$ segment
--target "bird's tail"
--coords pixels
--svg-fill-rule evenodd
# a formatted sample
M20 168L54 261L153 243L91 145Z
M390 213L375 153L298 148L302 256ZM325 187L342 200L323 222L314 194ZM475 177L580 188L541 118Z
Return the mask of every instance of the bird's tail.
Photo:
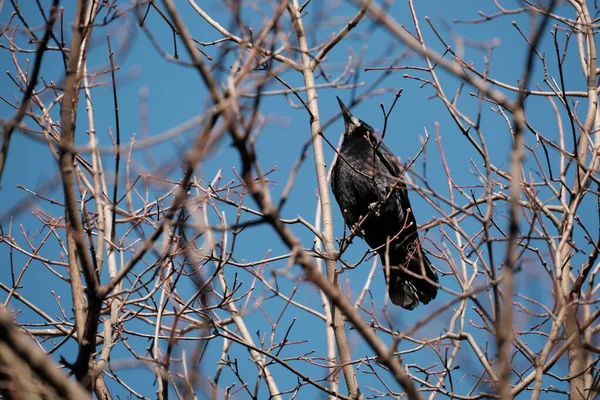
M389 270L388 291L392 303L409 310L414 309L420 302L426 304L436 297L438 288L430 282L439 283L437 273L431 263L418 244L410 247L418 251L408 251L404 248L397 248L389 258L389 269L385 267L385 254L380 254L385 272ZM423 279L424 275L427 279Z

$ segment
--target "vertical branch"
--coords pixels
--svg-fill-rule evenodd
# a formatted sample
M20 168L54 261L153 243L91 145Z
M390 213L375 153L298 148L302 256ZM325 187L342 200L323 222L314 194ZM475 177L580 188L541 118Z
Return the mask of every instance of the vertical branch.
M85 49L84 40L91 30L91 26L87 25L86 1L78 0L76 9L69 55L65 80L65 87L61 113L61 120L62 134L60 140L60 147L59 164L65 201L65 211L67 223L67 236L68 244L74 245L75 251L69 249L69 255L77 254L77 259L70 259L69 264L71 276L79 274L78 258L87 284L88 302L88 307L83 335L79 337L79 352L73 368L76 378L87 387L91 387L92 383L88 374L91 358L96 346L96 336L101 303L98 294L99 282L87 249L81 218L79 213L75 189L75 172L74 167L75 155L71 150L74 146L76 114L81 80L81 70L82 60L85 56Z
M589 138L597 118L598 104L598 96L596 88L596 49L591 17L586 2L570 0L569 2L575 9L581 27L578 32L579 44L579 51L582 56L581 62L586 81L588 100L588 108L577 143L572 144L576 147L577 162L571 199L560 227L560 241L557 251L557 263L559 286L562 293L557 295L559 304L568 309L565 315L565 333L574 339L568 349L569 369L569 387L570 399L581 400L587 397L586 379L591 383L591 374L586 371L586 357L580 335L581 331L576 311L575 299L572 293L570 250L573 233L573 220L578 206L583 199L586 190L589 173L580 165L586 165L588 153ZM595 156L589 166L593 170L595 161Z
M157 400L168 400L169 386L169 378L168 363L161 360L159 346L161 342L160 335L162 328L165 310L171 294L171 285L167 278L164 283L160 286L160 297L157 306L157 313L152 346L152 354L155 364L154 369L157 383L156 396ZM162 236L162 254L168 254L169 249L172 239L170 228L170 224L165 224L162 228L164 232ZM163 262L161 262L158 269L164 272L164 277L168 277L172 274L173 264L169 258L165 257Z
M509 231L507 255L502 280L502 309L501 318L496 320L496 334L498 354L500 365L498 388L502 400L513 398L510 391L511 359L511 348L513 337L513 322L512 318L513 286L514 271L518 258L519 217L520 209L519 203L521 182L520 176L524 142L523 137L524 113L521 108L515 115L516 124L513 148L511 155L511 163L510 214Z
M109 278L114 279L118 271L114 244L115 230L116 189L118 184L118 165L120 157L120 150L115 151L117 166L115 170L115 183L112 203L109 199L107 183L101 156L98 146L97 134L93 129L90 133L90 146L92 150L92 161L94 166L95 196L98 214L98 238L97 255L99 259L98 266L102 268L103 255L105 250ZM110 299L110 317L104 321L104 335L110 337L118 323L118 319L122 303L122 296L118 294L121 290L121 284L118 284L112 292L117 294ZM117 139L119 137L118 108L116 103L117 93L116 89L115 68L110 41L107 36L110 63L111 67L111 78L113 86L113 97L115 105ZM95 368L94 377L100 378L110 354L111 348L105 341L102 351L102 355ZM86 75L84 81L86 99L91 105L91 96ZM84 74L87 74L87 62L84 62ZM120 149L120 141L118 140L116 149ZM89 118L94 118L92 113Z
M336 340L333 325L332 306L329 300L323 291L319 290L322 305L325 316L325 333L326 341L328 366L333 369L336 368L337 361ZM337 392L339 390L338 383L338 372L329 374L328 379L330 382L330 389ZM321 207L320 202L317 202L315 221L315 228L320 231L321 219ZM322 242L315 234L315 247L317 251L322 251ZM323 262L322 258L318 258L316 262L317 267L322 273L323 269Z
M81 63L83 87L88 121L88 132L92 158L93 194L96 204L96 209L98 214L97 227L96 264L99 275L104 261L104 249L110 250L112 241L109 230L113 227L110 223L110 209L106 188L106 177L104 171L96 133L94 111L90 85L88 77L87 61L85 57ZM99 358L91 374L94 390L98 398L110 400L110 392L106 386L102 372L109 358L113 345L112 341L113 329L117 322L118 312L120 305L116 297L111 303L111 317L104 321L103 334L105 339ZM76 315L82 322L85 311L83 303L83 290L79 274L77 274L78 284L72 286L73 300L78 302L79 311ZM89 7L86 19L90 22L94 11L94 7ZM108 261L109 265L117 265L113 254ZM102 297L98 295L98 302L102 301ZM82 329L84 324L80 322Z
M587 5L585 1L580 1L570 0L571 5L575 8L581 27L578 32L580 49L580 53L587 57L581 59L583 71L586 78L586 82L588 98L588 107L581 134L578 139L579 143L573 143L577 148L578 161L584 165L587 161L589 138L596 119L596 113L598 106L598 96L596 88L596 50L594 32L593 26L594 22L591 17ZM585 170L578 166L574 186L575 193L585 189L585 182L582 181Z
M311 64L306 34L304 29L298 1L293 0L292 5L289 9L296 33L301 53L302 71L307 92L307 103L310 116L310 124L314 158L317 177L318 190L321 208L323 229L323 242L326 265L327 278L330 283L337 285L334 239L330 195L327 180L327 174L323 149L323 143L320 135L321 129L314 75ZM355 373L350 360L352 360L346 335L343 317L332 304L333 328L344 376L348 389L349 397L357 399L361 397Z
M557 2L552 0L548 8L548 12L543 16L540 24L533 33L533 37L531 41L524 68L523 78L519 87L519 95L513 110L514 126L514 139L510 168L511 179L510 192L510 214L508 238L508 246L504 272L502 279L503 285L503 300L501 321L496 321L497 344L500 364L499 383L499 393L501 399L512 399L511 384L511 349L514 338L513 317L513 289L514 272L516 268L519 256L518 246L519 242L519 228L521 181L524 141L523 133L526 125L526 119L524 103L530 78L533 72L537 48L549 19L549 15Z

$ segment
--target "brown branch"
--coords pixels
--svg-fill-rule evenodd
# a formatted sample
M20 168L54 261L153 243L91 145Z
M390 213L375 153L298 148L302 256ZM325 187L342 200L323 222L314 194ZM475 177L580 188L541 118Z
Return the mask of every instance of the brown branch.
M534 33L524 67L524 75L520 85L522 89L515 104L516 108L513 112L514 120L513 150L511 156L510 214L508 238L508 245L503 278L503 299L501 319L496 321L497 343L499 358L499 389L500 398L504 400L512 399L510 383L512 358L511 349L514 334L513 329L513 279L519 256L518 247L520 205L518 201L520 197L522 184L521 177L522 162L524 157L524 138L523 132L526 124L524 103L526 96L525 90L527 89L533 70L537 48L549 19L547 14L542 20ZM548 12L551 12L557 2L553 0L548 7Z
M76 116L79 97L79 89L81 82L81 66L85 58L86 46L87 39L91 33L91 21L86 21L87 13L86 7L87 1L79 0L77 4L65 80L65 87L61 113L61 120L62 134L60 139L61 147L59 158L59 164L65 202L65 214L67 222L67 236L69 245L75 244L69 248L69 263L71 276L80 275L80 268L86 280L88 305L83 335L79 337L79 353L73 367L73 371L78 380L90 389L92 384L89 374L90 362L96 346L96 337L101 300L98 296L99 282L87 246L82 223L78 208L78 203L75 190L75 171L74 166L75 154L65 149L73 147L75 142ZM83 292L82 288L73 287L73 291ZM74 301L81 294L74 294ZM81 265L76 264L78 259Z
M11 316L4 307L0 306L0 340L10 347L20 358L26 362L37 375L55 390L62 398L71 400L87 399L91 399L90 394L78 383L71 380L57 368L54 362L40 349L16 327Z
M299 44L303 69L304 85L308 88L306 92L313 148L314 162L316 171L319 199L321 207L321 215L323 227L323 243L328 283L337 288L336 264L335 259L335 240L333 232L333 225L331 203L327 178L327 173L324 155L318 104L313 69L319 64L316 58L313 65L310 58L307 40L300 11L298 0L293 0L289 10ZM333 329L344 376L350 397L354 399L362 398L354 369L350 363L352 359L345 330L345 324L342 316L333 304L331 308ZM357 24L362 17L365 11L360 11L355 18ZM339 40L348 32L344 29L338 36ZM349 24L348 31L353 27Z

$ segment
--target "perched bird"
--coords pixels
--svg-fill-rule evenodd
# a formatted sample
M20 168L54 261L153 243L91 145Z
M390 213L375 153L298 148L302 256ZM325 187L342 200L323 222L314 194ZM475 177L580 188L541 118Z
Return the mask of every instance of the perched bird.
M437 287L430 282L438 282L437 273L422 250L417 231L417 226L408 196L406 186L401 180L402 173L394 156L383 143L378 143L372 127L352 115L348 109L338 97L345 125L345 132L339 155L333 167L331 182L333 193L349 228L355 230L380 257L383 265L390 298L393 303L409 310L415 308L420 302L427 304L437 296Z

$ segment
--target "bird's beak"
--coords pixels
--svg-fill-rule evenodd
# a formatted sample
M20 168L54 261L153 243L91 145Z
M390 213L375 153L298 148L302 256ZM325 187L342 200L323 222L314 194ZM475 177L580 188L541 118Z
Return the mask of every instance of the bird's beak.
M346 133L349 133L353 131L361 125L361 123L359 119L352 115L348 108L345 105L340 98L336 96L341 109L343 118L344 120Z

